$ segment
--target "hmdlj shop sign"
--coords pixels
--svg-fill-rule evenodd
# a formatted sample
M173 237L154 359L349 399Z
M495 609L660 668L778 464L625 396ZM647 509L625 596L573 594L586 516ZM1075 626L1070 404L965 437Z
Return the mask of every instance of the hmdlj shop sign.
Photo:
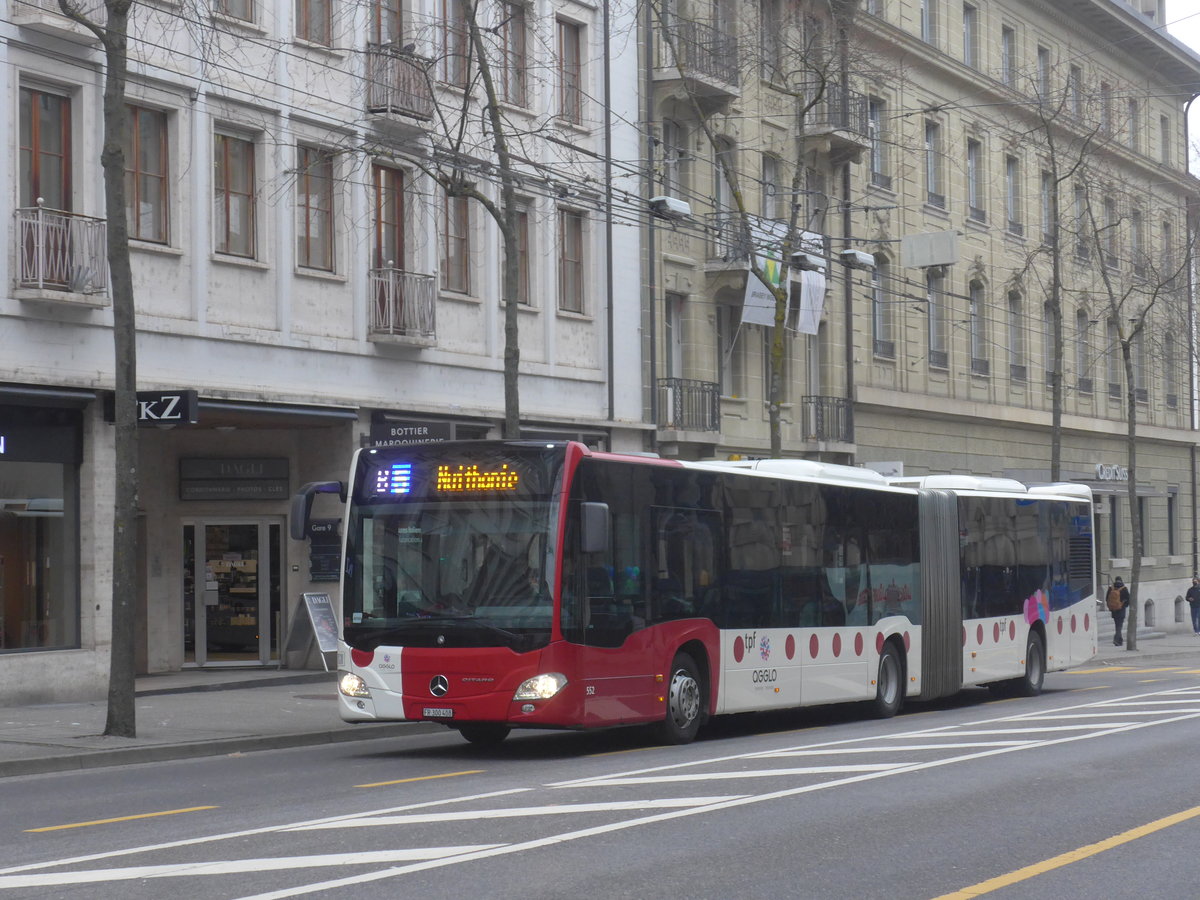
M286 500L290 497L289 462L288 458L185 458L180 460L180 500Z

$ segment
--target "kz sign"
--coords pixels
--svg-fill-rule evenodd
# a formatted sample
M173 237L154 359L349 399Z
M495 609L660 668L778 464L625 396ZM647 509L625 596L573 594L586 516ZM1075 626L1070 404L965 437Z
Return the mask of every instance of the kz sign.
M175 391L137 391L136 396L136 418L139 425L147 426L154 425L159 426L189 424L196 424L198 420L198 392L194 390L177 390ZM110 422L114 421L114 396L110 393L105 396L105 419Z

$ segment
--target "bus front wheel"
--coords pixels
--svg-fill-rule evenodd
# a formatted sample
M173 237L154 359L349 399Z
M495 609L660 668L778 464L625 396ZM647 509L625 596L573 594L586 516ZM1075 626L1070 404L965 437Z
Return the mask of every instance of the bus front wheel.
M1025 661L1025 674L1016 680L1014 686L1018 695L1029 697L1041 694L1046 668L1044 641L1041 635L1035 631L1031 631L1028 638Z
M503 742L512 729L504 725L492 723L479 723L459 726L458 729L463 738L470 743L480 746L495 746Z
M885 644L880 657L878 677L876 683L877 690L874 705L875 714L880 718L889 718L894 716L900 711L904 698L903 667L900 655L893 643Z
M693 659L687 653L679 653L674 657L669 674L665 717L658 727L658 737L666 744L686 744L694 740L701 724L704 702L704 693L698 669Z

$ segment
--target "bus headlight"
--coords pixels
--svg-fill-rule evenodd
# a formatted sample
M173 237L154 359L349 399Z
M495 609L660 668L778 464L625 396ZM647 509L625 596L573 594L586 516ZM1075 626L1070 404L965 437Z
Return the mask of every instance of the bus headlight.
M348 672L343 674L339 682L339 689L342 694L350 697L365 698L370 697L370 692L365 682L359 676Z
M567 683L567 678L559 673L545 673L526 680L517 688L513 700L541 700L553 698Z

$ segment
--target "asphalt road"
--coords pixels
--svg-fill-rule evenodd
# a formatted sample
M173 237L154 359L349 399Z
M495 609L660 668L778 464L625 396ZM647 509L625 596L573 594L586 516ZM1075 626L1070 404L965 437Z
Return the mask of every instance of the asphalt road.
M1200 732L1200 669L1156 659L1154 665L1117 671L1079 670L1047 676L1047 691L1039 698L995 700L986 691L969 691L948 702L911 706L899 718L883 721L860 718L866 710L848 707L722 720L689 747L655 747L642 731L518 734L496 750L479 750L450 733L11 779L0 782L0 898L262 898L290 896L464 898L935 898L943 895L1036 898L1195 897L1200 879L1200 794L1194 776Z

